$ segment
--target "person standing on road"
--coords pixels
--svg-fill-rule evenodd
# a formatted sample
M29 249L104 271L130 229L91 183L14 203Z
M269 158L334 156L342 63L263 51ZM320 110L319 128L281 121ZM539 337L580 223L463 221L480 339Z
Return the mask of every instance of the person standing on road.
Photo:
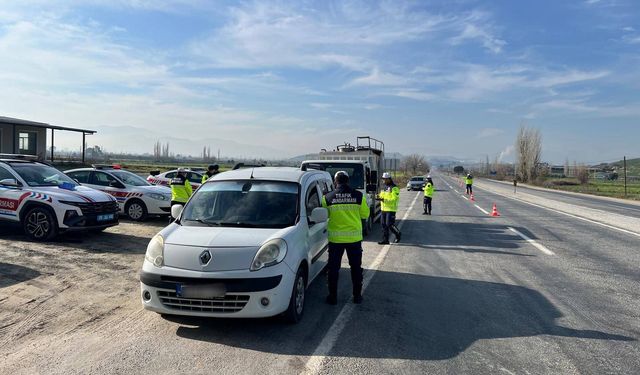
M346 251L350 266L353 291L353 302L359 305L362 301L362 292L363 274L362 265L362 221L368 219L370 212L366 201L362 193L350 187L348 173L339 170L334 176L335 190L323 196L322 201L322 206L328 209L329 214L328 231L329 244L328 275L328 284L329 294L325 302L331 305L337 305L338 278L343 254Z
M178 168L176 176L170 181L171 195L171 206L178 205L184 206L192 194L193 192L192 187L190 182L187 178L186 170L183 168Z
M398 243L401 239L401 233L395 225L396 215L399 200L400 190L393 181L389 173L385 172L382 177L384 181L384 190L378 194L377 200L381 201L381 222L383 230L383 239L378 244L384 245L389 243L389 231L393 232L395 236L395 242Z
M424 214L429 215L431 215L432 207L432 200L434 192L434 187L433 182L431 176L427 176L427 181L424 188Z
M219 166L216 164L212 164L214 165L209 165L208 168L207 172L203 175L201 183L203 184L210 178L214 176L219 173Z
M473 188L472 190L473 181L473 177L471 174L467 174L466 179L465 177L466 190L466 194L468 195L473 194Z

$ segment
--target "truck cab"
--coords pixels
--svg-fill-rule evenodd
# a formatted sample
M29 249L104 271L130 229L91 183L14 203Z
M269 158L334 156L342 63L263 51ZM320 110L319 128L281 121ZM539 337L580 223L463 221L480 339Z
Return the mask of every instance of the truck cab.
M379 221L381 214L380 202L375 199L380 190L382 183L381 178L384 166L384 143L371 137L358 137L356 145L346 144L337 146L333 151L322 150L315 159L303 161L301 165L302 169L317 169L329 172L333 177L337 171L344 171L349 174L351 187L362 192L370 209L370 218L363 222L363 231L366 236L370 232L374 222Z

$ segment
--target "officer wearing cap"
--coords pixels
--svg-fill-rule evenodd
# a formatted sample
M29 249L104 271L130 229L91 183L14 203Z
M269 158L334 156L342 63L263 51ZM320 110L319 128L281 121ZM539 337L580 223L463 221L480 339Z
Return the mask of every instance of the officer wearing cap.
M395 225L396 215L399 200L400 190L396 184L393 181L389 173L385 172L382 177L384 181L384 190L381 191L376 199L381 201L381 222L383 229L383 239L378 244L384 245L389 243L389 239L390 231L394 233L396 243L401 240L401 233Z
M322 206L328 209L329 214L328 231L329 246L328 275L328 284L329 294L326 300L327 304L337 305L338 278L343 254L346 251L350 266L353 291L353 302L357 304L362 303L362 284L363 280L362 259L362 220L369 218L369 209L365 198L362 193L350 187L348 174L343 171L338 171L333 178L337 189L322 196Z
M187 178L186 170L183 168L178 168L176 176L170 181L170 186L172 195L171 202L171 206L176 205L180 205L184 206L192 194L193 192L190 181Z
M201 183L203 184L210 178L219 173L219 166L216 164L212 164L214 165L209 165L208 168L207 172L203 175Z

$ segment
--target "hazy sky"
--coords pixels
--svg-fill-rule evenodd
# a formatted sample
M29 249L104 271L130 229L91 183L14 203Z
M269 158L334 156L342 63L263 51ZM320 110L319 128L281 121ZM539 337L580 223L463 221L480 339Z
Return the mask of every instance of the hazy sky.
M482 159L503 154L508 161L517 128L522 121L543 131L545 160L561 162L565 159L594 162L640 155L640 4L637 0L519 1L300 1L76 0L0 0L0 115L95 129L100 133L88 141L115 151L150 152L155 139L178 139L198 155L205 139L232 140L240 144L266 146L284 156L315 152L361 135L372 135L385 141L389 150ZM59 137L61 147L78 147L79 140ZM234 146L222 145L222 153L234 155Z

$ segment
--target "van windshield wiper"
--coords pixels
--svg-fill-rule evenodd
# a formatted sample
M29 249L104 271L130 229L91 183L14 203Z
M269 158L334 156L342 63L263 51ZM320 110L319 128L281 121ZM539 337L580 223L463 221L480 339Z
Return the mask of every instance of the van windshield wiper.
M197 219L183 219L186 221L196 222L209 226L220 226L220 223L217 222L207 221L203 219L199 219L199 218Z
M220 226L235 227L252 227L250 228L260 227L260 226L255 224L243 222L217 222L216 224Z

